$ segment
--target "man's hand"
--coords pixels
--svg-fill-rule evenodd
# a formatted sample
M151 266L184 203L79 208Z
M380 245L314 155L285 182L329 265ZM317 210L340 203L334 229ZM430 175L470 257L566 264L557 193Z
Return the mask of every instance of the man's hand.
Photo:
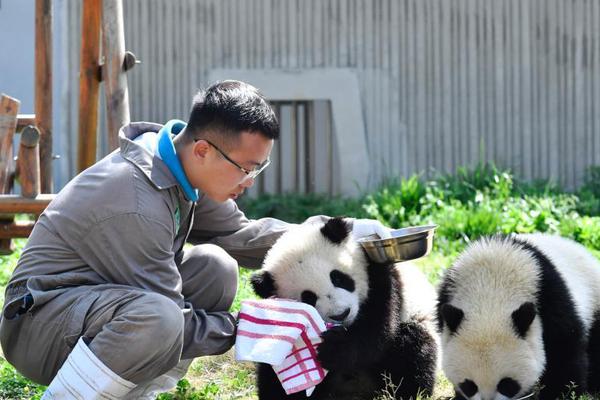
M376 234L381 239L391 238L391 229L385 226L377 220L369 219L355 219L353 223L352 235L355 239L359 239L371 235Z

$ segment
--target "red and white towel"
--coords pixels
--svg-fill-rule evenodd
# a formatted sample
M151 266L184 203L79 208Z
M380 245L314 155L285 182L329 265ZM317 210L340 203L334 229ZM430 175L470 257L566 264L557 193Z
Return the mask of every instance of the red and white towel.
M309 397L312 393L316 385L323 380L327 372L318 363L316 350L321 341L320 334L327 329L325 323L315 308L304 303L282 299L267 299L242 301L239 317L235 348L236 360L267 363L272 365L286 393L290 394L305 390Z

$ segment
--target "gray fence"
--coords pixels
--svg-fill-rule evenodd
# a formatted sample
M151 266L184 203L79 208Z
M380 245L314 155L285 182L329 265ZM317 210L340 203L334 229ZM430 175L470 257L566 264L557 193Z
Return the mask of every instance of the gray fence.
M306 70L340 68L352 70L358 78L372 186L386 176L406 175L425 170L453 171L457 166L470 165L482 160L513 168L523 178L552 178L571 188L580 182L587 165L600 164L600 0L262 0L125 0L126 46L143 61L129 76L132 118L157 121L186 116L194 90L206 85L211 70L222 68L261 70ZM59 14L66 23L62 48L65 81L61 95L65 113L59 130L75 139L80 5L75 1L59 1ZM268 190L307 189L280 179L278 186L263 182ZM307 105L289 105L300 115ZM283 140L280 146L288 151L293 142ZM337 191L331 185L325 191ZM330 185L337 180L332 175Z

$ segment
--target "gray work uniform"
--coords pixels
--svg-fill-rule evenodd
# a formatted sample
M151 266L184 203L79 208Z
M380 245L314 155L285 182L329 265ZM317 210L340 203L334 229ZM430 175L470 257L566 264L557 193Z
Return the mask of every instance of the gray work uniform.
M237 287L237 261L247 267L259 267L267 250L290 225L274 219L248 220L232 200L219 204L203 196L195 203L187 199L176 179L162 160L133 139L144 132L158 132L162 125L147 123L132 123L122 128L119 134L120 148L77 176L63 188L37 221L6 289L5 304L0 325L0 342L7 360L28 378L43 384L50 382L80 337L84 339L94 354L119 376L134 383L148 381L173 368L180 360L225 352L234 342L235 320L229 312ZM197 245L183 250L186 240Z

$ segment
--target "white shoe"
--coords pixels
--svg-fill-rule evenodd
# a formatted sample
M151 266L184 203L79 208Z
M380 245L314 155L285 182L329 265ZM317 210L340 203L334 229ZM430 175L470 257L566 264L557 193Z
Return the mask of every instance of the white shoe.
M42 396L41 400L94 400L101 399L118 400L128 398L128 393L137 385L120 377L106 366L101 360L96 357L81 338L80 339Z
M150 381L141 383L127 395L127 400L154 400L160 393L167 392L175 388L179 380L184 377L193 359L188 359L186 360L181 360L175 367L164 374Z

